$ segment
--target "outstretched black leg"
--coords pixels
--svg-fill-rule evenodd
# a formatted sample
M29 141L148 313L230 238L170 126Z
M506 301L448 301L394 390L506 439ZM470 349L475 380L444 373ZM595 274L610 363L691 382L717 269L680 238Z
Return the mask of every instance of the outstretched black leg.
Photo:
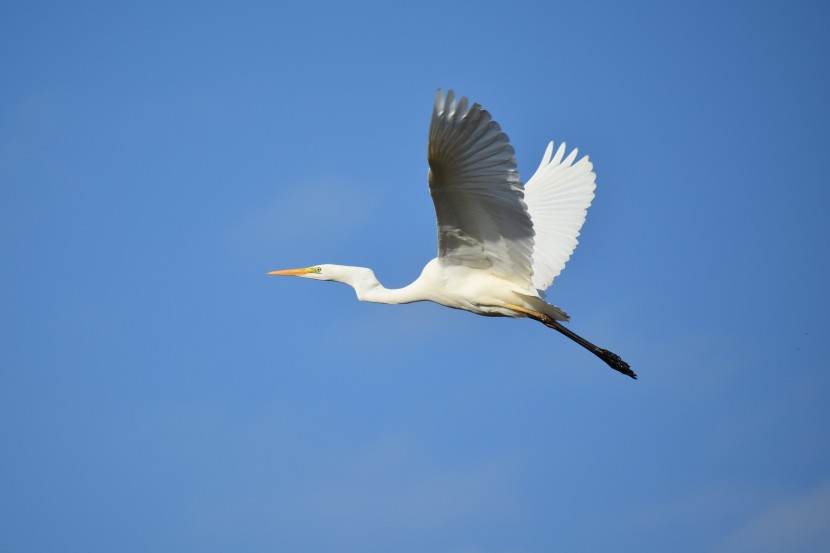
M568 329L546 314L517 305L506 302L503 306L534 319L563 334L576 342L600 358L613 369L637 380L637 376L627 363L614 353L599 347L591 343Z
M548 327L554 329L578 343L608 364L612 368L636 380L637 376L627 363L614 353L599 347L591 343L573 332L558 322L547 315L543 314L539 320Z

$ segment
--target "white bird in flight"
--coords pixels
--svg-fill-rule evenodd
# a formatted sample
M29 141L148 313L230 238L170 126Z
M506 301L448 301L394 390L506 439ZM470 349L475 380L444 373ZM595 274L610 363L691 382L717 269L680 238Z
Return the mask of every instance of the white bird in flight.
M594 195L595 177L587 155L576 162L577 148L565 157L565 143L561 144L554 153L554 143L550 142L535 175L522 187L509 138L480 104L469 105L466 96L457 101L452 90L444 96L439 88L435 101L428 141L429 185L437 216L438 256L427 264L418 279L404 288L388 289L382 286L370 268L326 264L297 269L273 271L267 274L343 282L354 289L359 300L377 303L396 304L428 301L482 315L534 319L570 338L597 356L614 369L632 378L638 377L618 355L596 346L569 330L558 321L569 321L566 312L545 301L544 292L563 269L577 244L577 238Z

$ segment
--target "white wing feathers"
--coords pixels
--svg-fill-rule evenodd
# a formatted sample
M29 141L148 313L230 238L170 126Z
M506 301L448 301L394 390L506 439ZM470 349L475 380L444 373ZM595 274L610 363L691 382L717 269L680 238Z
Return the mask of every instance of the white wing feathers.
M574 164L578 150L574 149L563 161L566 147L563 142L553 156L553 141L548 146L538 169L525 186L525 200L535 231L535 246L533 254L532 277L533 286L541 293L550 286L555 277L560 274L578 243L577 238L586 217L586 212L594 197L596 175L592 171L593 166L586 155Z
M457 103L453 91L448 91L445 99L439 89L436 97L429 135L428 153L430 189L436 211L438 230L438 257L445 263L459 264L489 271L515 283L523 290L531 291L532 259L534 230L523 199L524 193L516 168L513 149L500 127L478 103L468 108L468 101L463 96Z

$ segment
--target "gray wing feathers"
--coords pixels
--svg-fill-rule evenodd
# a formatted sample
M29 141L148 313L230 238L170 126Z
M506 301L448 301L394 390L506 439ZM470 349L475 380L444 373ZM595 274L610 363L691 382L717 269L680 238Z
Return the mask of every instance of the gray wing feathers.
M517 172L513 149L500 127L480 105L474 104L468 109L467 99L463 97L457 103L453 91L448 91L445 99L439 89L436 99L430 128L428 151L430 189L437 215L439 256L444 262L456 263L491 271L524 287L531 288L533 244L534 231L524 200L524 192Z

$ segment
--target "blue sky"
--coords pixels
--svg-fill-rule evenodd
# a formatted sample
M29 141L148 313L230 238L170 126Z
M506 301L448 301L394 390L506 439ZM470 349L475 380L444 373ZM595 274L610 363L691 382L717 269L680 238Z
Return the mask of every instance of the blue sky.
M134 5L27 2L0 7L0 451L0 549L11 551L215 551L527 553L556 551L817 552L830 548L830 378L827 360L828 204L830 9L822 2L608 2L423 2L402 8L380 3L142 3ZM581 148L594 162L599 188L574 256L548 296L572 315L571 329L626 358L642 378L631 382L564 337L530 321L483 318L429 304L398 306L360 304L344 285L264 276L270 270L323 263L371 266L387 286L405 286L436 253L434 216L426 182L426 139L434 92L449 87L484 105L512 138L522 176L530 177L551 138Z

